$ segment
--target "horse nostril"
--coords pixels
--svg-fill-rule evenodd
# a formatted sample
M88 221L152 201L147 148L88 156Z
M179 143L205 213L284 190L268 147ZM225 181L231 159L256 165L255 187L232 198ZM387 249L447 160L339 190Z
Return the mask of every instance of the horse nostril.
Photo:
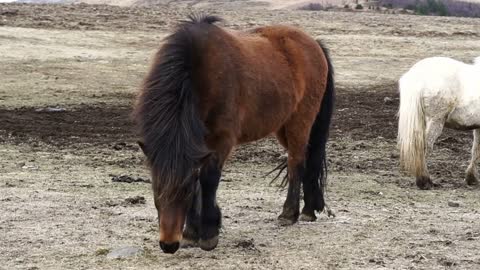
M160 241L160 247L164 253L167 253L172 254L176 252L178 250L180 245L179 242L167 243Z

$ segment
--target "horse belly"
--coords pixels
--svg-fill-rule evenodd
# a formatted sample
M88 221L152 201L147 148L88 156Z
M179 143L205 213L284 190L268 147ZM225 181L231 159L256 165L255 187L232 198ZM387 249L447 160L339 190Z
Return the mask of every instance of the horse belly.
M480 128L480 99L478 102L470 103L470 105L455 108L449 115L446 122L446 127L459 130L469 130L476 129Z
M279 130L289 118L295 107L295 99L293 95L282 93L277 93L275 94L269 93L259 99L245 110L245 113L242 118L241 130L241 134L239 138L240 143L252 142L263 138Z

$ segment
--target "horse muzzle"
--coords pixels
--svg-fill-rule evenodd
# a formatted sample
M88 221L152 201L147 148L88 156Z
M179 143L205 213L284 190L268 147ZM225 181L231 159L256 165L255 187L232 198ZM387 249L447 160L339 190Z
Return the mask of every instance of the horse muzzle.
M180 245L180 243L178 242L166 243L168 242L159 241L160 247L164 253L173 254L179 249Z

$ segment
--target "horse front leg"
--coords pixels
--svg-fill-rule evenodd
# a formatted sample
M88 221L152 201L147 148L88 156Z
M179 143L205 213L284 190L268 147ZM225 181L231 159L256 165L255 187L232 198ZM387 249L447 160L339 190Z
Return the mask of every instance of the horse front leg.
M199 246L204 250L211 251L218 245L218 237L221 224L221 212L216 199L216 195L221 176L221 167L216 158L211 158L201 170L199 181L201 185L201 193L202 197L201 204L201 212L199 234Z
M201 249L208 251L213 250L218 245L220 228L221 226L221 212L216 200L217 191L221 177L221 171L225 161L235 144L232 136L226 136L211 138L216 143L211 143L212 147L215 151L201 169L199 179L201 187L201 212L199 236L199 245Z
M478 185L479 183L479 177L477 169L477 163L480 159L480 129L477 129L473 131L474 137L472 149L472 155L471 160L466 172L466 181L468 185Z
M187 213L186 224L183 233L181 244L182 248L194 247L198 246L198 243L200 235L199 234L201 222L201 206L202 202L201 197L201 186L198 180L195 184L195 189L190 208Z

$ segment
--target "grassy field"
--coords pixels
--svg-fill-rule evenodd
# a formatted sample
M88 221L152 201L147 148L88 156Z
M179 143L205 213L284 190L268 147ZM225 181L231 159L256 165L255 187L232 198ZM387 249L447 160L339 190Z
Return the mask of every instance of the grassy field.
M396 80L413 64L424 57L442 55L469 62L480 53L480 19L349 13L288 11L245 6L236 1L219 3L217 7L197 7L203 11L224 16L227 28L241 30L274 23L286 23L300 27L327 44L333 57L338 88L336 109L328 151L329 169L328 203L337 216L329 219L323 212L314 223L301 222L289 227L280 227L276 221L286 194L263 176L278 164L283 151L272 138L239 147L225 168L218 197L224 218L220 242L216 250L207 252L197 249L183 249L172 256L162 254L158 246L156 213L148 183L112 183L112 177L120 175L149 178L141 153L136 145L136 135L130 116L132 103L153 54L176 22L195 9L171 6L152 8L137 7L34 5L0 4L0 233L2 237L0 269L13 269L307 269L480 269L480 212L479 187L467 187L463 180L472 140L470 133L447 131L440 139L429 165L438 187L430 191L418 191L412 178L398 171L398 156L395 144L398 100ZM133 245L143 251L142 255L121 260L110 260L105 254L114 249ZM146 203L131 204L127 198L144 196ZM458 207L449 207L449 202L459 203ZM393 102L383 102L387 96Z

